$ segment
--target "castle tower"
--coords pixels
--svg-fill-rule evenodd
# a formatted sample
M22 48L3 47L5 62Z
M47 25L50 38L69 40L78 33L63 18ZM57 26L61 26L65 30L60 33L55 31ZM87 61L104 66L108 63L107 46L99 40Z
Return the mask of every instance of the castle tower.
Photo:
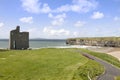
M20 32L20 26L17 26L15 30L10 31L10 37L9 41L10 49L25 49L29 48L29 32Z

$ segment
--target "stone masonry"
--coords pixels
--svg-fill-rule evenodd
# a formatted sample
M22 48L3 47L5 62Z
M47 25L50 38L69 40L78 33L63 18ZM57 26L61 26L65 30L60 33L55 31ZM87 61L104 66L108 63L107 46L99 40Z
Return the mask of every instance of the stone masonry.
M10 31L10 37L9 41L10 49L20 50L24 49L28 49L29 47L29 32L20 32L20 26L17 26L15 30Z

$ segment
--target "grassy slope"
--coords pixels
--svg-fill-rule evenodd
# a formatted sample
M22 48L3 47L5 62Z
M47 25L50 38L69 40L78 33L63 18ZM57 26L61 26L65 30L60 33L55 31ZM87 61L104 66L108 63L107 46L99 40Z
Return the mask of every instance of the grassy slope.
M93 73L90 75L94 76L99 75L97 74L102 73L103 69L103 67L93 61L91 61L79 54L65 49L41 49L39 50L33 50L15 51L0 51L0 80L70 80L74 79L79 80L88 80L87 78L85 79L83 78L87 75L84 74L88 73L86 71L89 67L92 71L95 67L95 72L96 74ZM92 66L90 65L95 64ZM96 68L97 67L99 68Z
M76 71L74 75L73 80L80 80L81 76L83 80L90 80L88 78L88 74L92 80L94 79L97 80L95 79L97 75L98 77L101 73L102 72L104 71L103 67L101 66L103 65L101 65L96 62L92 60L90 60L84 65L79 67L77 71Z
M120 80L120 76L116 77L116 79L114 80Z
M102 59L120 68L120 61L116 58L110 55L103 53L96 52L90 51L86 49L79 49L82 50L84 52L88 53L92 55Z

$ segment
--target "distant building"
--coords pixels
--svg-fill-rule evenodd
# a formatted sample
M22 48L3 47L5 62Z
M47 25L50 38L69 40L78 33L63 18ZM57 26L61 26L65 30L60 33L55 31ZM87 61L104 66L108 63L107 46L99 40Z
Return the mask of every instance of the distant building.
M28 49L29 47L29 32L20 32L20 26L17 26L15 30L10 31L10 40L9 41L10 49L21 49L19 50L24 49Z

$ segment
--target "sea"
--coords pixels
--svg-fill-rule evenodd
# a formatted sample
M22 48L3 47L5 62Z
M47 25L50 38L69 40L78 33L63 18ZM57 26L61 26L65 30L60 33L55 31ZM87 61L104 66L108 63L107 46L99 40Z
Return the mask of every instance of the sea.
M30 39L29 42L29 48L31 49L35 49L48 48L88 48L93 46L78 45L70 45L66 44L66 40L61 39L63 40L55 39ZM9 40L7 39L0 39L0 49L9 49ZM95 48L96 48L96 47L95 46Z
M66 46L66 40L62 40L52 39L38 39L40 40L36 39L32 40L33 39L29 40L29 47L32 48L46 48L59 47L57 46L61 47L59 46L63 47L61 46ZM4 49L9 48L9 40L7 39L0 39L0 48L6 48Z

